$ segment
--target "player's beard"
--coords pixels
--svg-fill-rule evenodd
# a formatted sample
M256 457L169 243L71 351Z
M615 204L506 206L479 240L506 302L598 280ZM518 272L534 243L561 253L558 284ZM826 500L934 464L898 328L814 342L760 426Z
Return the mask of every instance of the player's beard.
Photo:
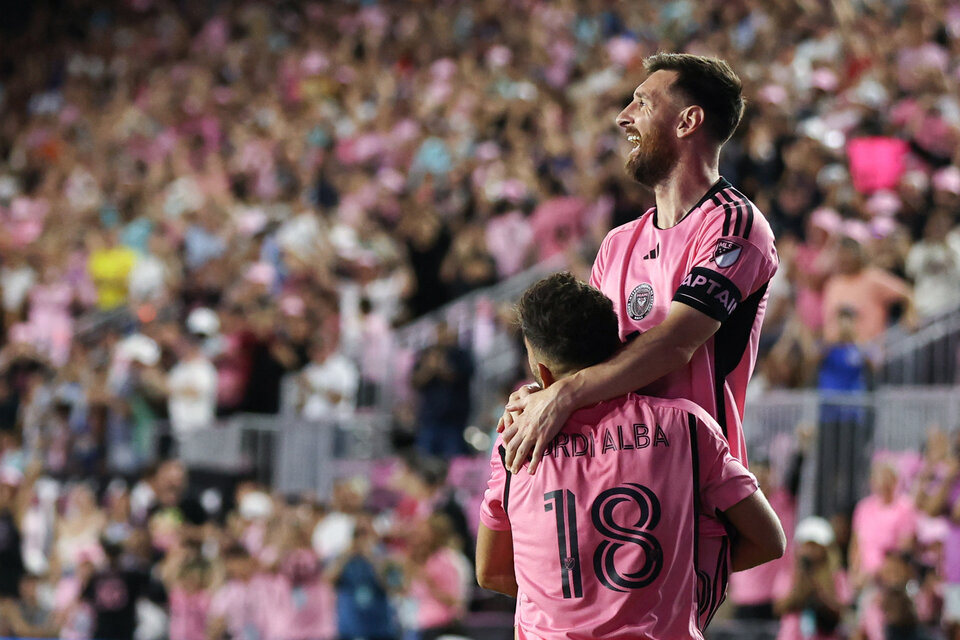
M625 164L625 168L628 174L639 183L651 189L664 180L670 173L677 163L678 155L676 148L670 145L666 138L666 133L660 130L656 130L652 133L641 136L640 143L636 151L631 153Z

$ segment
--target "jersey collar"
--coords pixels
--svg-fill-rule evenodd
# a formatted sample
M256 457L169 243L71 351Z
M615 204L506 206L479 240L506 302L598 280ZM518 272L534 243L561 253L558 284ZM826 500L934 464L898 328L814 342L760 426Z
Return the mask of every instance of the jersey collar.
M694 211L702 206L706 202L712 198L718 193L723 190L732 187L731 183L721 175L718 180L713 184L699 201L691 208L683 216L674 226L675 227L685 220ZM655 206L654 210L653 225L659 230L664 230L659 227L657 219L657 210Z

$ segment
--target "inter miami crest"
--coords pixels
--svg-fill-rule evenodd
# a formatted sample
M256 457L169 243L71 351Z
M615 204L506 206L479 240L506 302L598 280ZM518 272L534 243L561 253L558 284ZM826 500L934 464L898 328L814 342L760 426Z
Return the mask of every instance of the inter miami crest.
M737 243L727 240L722 239L717 241L716 248L713 257L714 262L718 267L725 268L732 266L738 259L741 253L742 247Z
M648 315L654 304L654 291L652 286L647 283L643 283L634 288L629 296L627 304L627 309L629 317L636 321L642 320Z

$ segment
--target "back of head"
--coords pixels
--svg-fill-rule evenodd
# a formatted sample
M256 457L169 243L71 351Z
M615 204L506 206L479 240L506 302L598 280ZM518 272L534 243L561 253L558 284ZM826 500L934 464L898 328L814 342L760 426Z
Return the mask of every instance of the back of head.
M597 289L577 279L567 271L546 277L533 285L523 295L517 308L522 333L534 350L553 364L567 370L577 370L597 364L610 358L620 346L618 321L611 300Z
M706 115L704 125L718 144L722 144L730 138L740 122L744 109L744 103L742 95L742 84L738 76L726 62L718 58L678 53L658 53L645 59L644 64L646 71L651 74L657 71L674 71L678 76L672 88L703 109Z

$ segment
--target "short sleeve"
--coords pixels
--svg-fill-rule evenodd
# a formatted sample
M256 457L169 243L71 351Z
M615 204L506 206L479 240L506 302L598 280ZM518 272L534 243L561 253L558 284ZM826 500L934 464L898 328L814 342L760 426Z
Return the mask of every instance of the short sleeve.
M510 522L506 512L508 497L510 473L505 468L503 457L505 452L502 438L498 437L493 449L490 461L491 473L488 481L488 485L483 497L480 510L480 521L488 528L495 531L510 531Z
M610 234L608 234L602 242L592 266L589 280L589 284L595 288L602 290L601 284L603 279L604 266L606 261L608 250Z
M698 438L697 454L699 459L700 492L702 505L707 514L712 515L718 511L722 512L754 494L758 488L758 484L754 476L735 458L731 455L728 444L723 437L719 426L711 418L698 416L697 434Z
M724 205L724 213L707 222L692 247L691 268L675 293L673 300L688 305L721 322L731 316L743 300L756 292L769 282L777 270L779 262L774 246L772 234L766 224L753 223L762 218L748 201Z

